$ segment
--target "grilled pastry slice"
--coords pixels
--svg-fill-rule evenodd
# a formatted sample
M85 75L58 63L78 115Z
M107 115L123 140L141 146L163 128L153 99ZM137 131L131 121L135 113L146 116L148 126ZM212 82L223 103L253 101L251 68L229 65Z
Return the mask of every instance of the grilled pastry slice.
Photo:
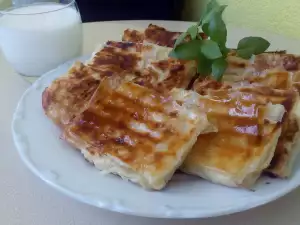
M63 127L71 121L86 105L103 78L115 76L129 81L133 80L138 83L148 87L154 88L163 92L176 87L181 88L186 88L192 79L195 73L195 63L188 61L167 60L170 49L152 44L133 43L109 41L95 52L90 60L86 64L77 63L71 68L67 74L55 80L43 93L43 107L45 112L48 117L61 127Z
M245 87L239 89L239 90L252 96L253 99L265 99L273 104L280 104L284 106L285 110L285 114L281 123L282 131L280 136L276 147L274 156L269 166L266 171L277 177L284 178L289 177L294 163L295 159L299 152L299 150L296 146L296 141L298 140L300 132L299 127L300 123L299 106L299 95L296 90L290 89L286 90L274 89L266 87L261 87L249 88Z
M152 24L150 24L144 31L140 31L129 29L125 30L122 39L123 41L132 42L145 42L152 43L156 44L160 46L164 46L173 48L176 40L182 32L177 32L169 31L162 27ZM203 38L205 39L208 37L203 33L198 34ZM190 39L189 35L186 39L186 40L190 40Z
M90 61L88 61L88 66L98 71L105 69L108 67L114 69L116 77L126 73L126 76L122 75L122 77L126 77L126 80L131 80L140 85L155 89L161 92L169 91L174 88L187 88L194 77L196 73L196 63L193 61L177 60L168 58L168 54L172 49L149 43L118 42L109 41L98 51L94 55Z
M93 54L91 59L86 63L90 67L96 69L100 71L107 68L112 69L117 73L123 73L124 71L133 73L137 72L138 73L148 65L150 61L155 61L164 60L168 59L168 55L171 50L171 48L164 47L149 43L145 44L141 43L125 42L107 41L104 45L101 45Z
M299 71L300 67L300 57L295 55L289 54L284 53L286 52L274 52L264 53L256 56L249 60L243 59L237 56L235 51L232 51L228 56L227 60L229 65L225 73L225 80L234 81L246 80L250 80L250 82L264 82L264 83L268 82L272 85L276 85L275 88L282 88L282 84L286 87L292 85L293 78L293 74Z
M200 109L207 113L208 119L217 128L218 132L199 135L196 143L183 164L181 170L189 174L196 175L213 182L232 187L240 187L251 188L259 177L263 170L268 167L273 157L282 128L281 124L285 109L281 104L272 104L267 97L254 97L250 90L212 90L204 96L201 96L197 99L191 92L186 94L175 91L172 92L173 95L179 95L187 102L191 102L198 105Z
M67 74L66 74L52 82L50 86L45 89L42 95L42 104L45 114L56 124L62 128L72 120L76 115L80 113L83 108L88 104L91 97L99 85L101 79L99 73L79 62L76 62L70 69Z
M144 63L145 58L144 55L147 55L149 59L157 59L159 52L162 48L156 51L154 46L149 46L142 51L144 45L140 44L117 42L108 42L97 50L90 61L86 65L78 62L73 65L66 75L64 75L55 80L49 87L44 90L42 98L43 107L46 114L49 118L62 128L67 124L78 114L83 110L88 103L94 92L97 88L102 79L106 77L117 76L127 80L131 80L136 77L134 72L139 72L143 70L145 66Z
M249 89L256 98L267 98L274 104L282 104L285 108L286 112L282 124L282 131L276 148L274 157L269 167L266 171L277 177L284 178L289 177L291 173L291 168L293 167L294 161L299 152L298 148L296 146L296 142L299 137L300 131L299 133L300 119L299 96L298 92L299 90L297 74L285 71L279 71L273 70L257 76L253 75L246 77L248 78L239 82L228 81L228 79L222 83L209 79L198 79L194 82L193 89L194 90L201 94L205 94L209 92L209 90L218 90L231 89L231 88L239 90L240 88L244 89L247 87L256 87L253 89ZM276 90L269 89L271 88L276 88Z
M202 95L206 95L212 90L225 90L232 89L232 83L228 84L224 83L225 82L220 82L208 77L202 78L204 77L199 76L193 83L192 88L192 90L196 91L198 94Z
M122 41L129 42L135 42L142 43L144 40L145 39L144 32L136 30L130 29L126 29L123 34L122 39Z
M299 153L299 149L297 146L297 141L300 136L300 115L299 94L292 90L287 91L282 91L283 95L281 99L282 103L285 107L286 113L283 120L282 127L282 132L279 139L278 143L276 147L275 154L272 160L270 165L266 171L270 173L275 177L286 178L290 176L296 158Z
M133 81L134 82L140 85L155 89L160 92L167 92L175 88L180 88L187 89L194 78L197 71L196 63L193 61L174 60L170 58L166 60L154 61L150 62L148 66L144 69L140 75L136 77Z
M130 82L119 81L115 79L107 79L101 83L94 95L87 109L77 116L65 130L63 136L65 140L80 150L86 159L91 162L99 169L105 172L119 175L123 178L139 184L145 188L158 190L163 188L171 178L176 169L180 166L196 141L199 134L209 126L205 113L201 113L198 107L184 102L180 105L169 95L162 95L155 91Z
M256 74L260 73L260 74L271 69L276 69L282 71L291 71L289 72L295 71L299 71L300 67L300 57L292 54L288 54L280 52L276 52L274 53L264 53L256 56L251 64L250 72L255 72Z
M161 46L172 47L173 47L176 40L182 32L174 32L168 31L164 28L156 25L150 24L144 31L140 31L129 29L125 30L122 39L123 41L134 42L147 42L156 44Z

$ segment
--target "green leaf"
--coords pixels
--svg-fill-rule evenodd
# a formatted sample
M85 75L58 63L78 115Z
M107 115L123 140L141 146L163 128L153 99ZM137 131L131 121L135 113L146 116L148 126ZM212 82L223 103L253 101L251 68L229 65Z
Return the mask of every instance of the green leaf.
M207 5L206 10L209 11L210 11L214 8L218 7L219 5L219 3L215 0L211 0Z
M201 22L202 25L206 23L209 23L212 18L217 15L221 16L223 12L227 6L228 5L223 5L221 6L220 6L213 8L210 12L205 15Z
M198 25L194 25L190 27L189 27L187 31L188 34L190 34L192 40L196 39L198 34Z
M220 58L215 60L214 60L212 64L212 74L214 78L218 81L220 81L222 79L223 75L226 70L228 66L228 63L225 58Z
M203 40L201 44L201 52L206 58L211 59L216 59L222 57L222 54L220 50L219 45L215 42L211 40Z
M218 8L219 6L218 2L215 0L211 0L206 6L206 7L203 13L199 22L198 23L199 26L201 24L203 19L215 8Z
M180 35L176 40L175 45L174 43L174 48L175 48L184 41L184 40L188 34L185 32L181 34Z
M227 6L218 4L217 0L211 0L208 4L200 20L197 24L192 26L187 29L187 32L181 34L176 40L174 49L170 52L169 57L187 60L197 60L197 70L200 75L205 76L212 74L213 78L219 81L221 80L225 71L228 66L226 59L230 50L226 47L227 37L227 29L222 17L223 12ZM237 51L237 55L248 60L253 54L259 54L267 50L270 44L267 40L259 37L246 37L240 41L236 50ZM199 26L201 26L202 31L208 36L208 40L202 40L198 30L200 30ZM191 36L191 41L187 42L184 41L188 35Z
M270 44L268 41L261 37L246 37L242 39L241 39L238 44L238 50L247 49L252 49L254 55L256 55L264 52L269 48Z
M227 56L230 51L231 50L224 45L220 45L220 49L222 53L223 56L226 57L227 57Z
M242 58L245 59L250 59L254 53L254 49L252 48L247 48L243 49L238 49L237 51L237 55Z
M204 55L200 54L198 55L197 64L197 71L200 75L201 76L206 76L211 74L212 68L212 61L206 58Z
M179 45L170 52L169 57L174 58L188 60L192 60L197 59L198 56L200 51L200 47L202 42L201 40L191 40L193 41L183 43Z
M209 23L208 24L207 30L209 37L210 35L210 39L220 44L221 45L225 45L227 40L227 29L225 24L220 14L215 14L211 19Z
M201 33L198 33L196 39L200 40L204 40L203 39L201 35Z
M209 35L209 30L208 26L209 28L209 23L205 23L207 24L203 24L202 26L202 30L208 37Z

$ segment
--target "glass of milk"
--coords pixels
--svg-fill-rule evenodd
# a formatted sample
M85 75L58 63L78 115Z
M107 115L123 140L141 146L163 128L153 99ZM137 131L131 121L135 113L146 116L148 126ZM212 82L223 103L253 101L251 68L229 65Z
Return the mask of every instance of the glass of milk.
M4 11L0 11L0 46L4 55L7 60L18 73L25 76L37 77L55 68L64 62L80 55L82 50L82 23L80 14L76 4L75 0L64 0L60 2L49 0L47 2L40 0L33 3L20 5L17 7L10 8Z

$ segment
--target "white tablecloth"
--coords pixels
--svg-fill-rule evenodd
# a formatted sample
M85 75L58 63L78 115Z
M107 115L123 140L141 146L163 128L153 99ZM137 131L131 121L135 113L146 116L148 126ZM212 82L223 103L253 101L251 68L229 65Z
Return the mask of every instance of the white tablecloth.
M191 224L212 225L271 225L299 225L300 217L300 189L270 204L245 212L233 215L222 217L199 220L168 220L152 219L128 216L103 210L86 205L69 198L51 188L32 174L25 166L20 159L13 144L10 126L13 113L17 103L22 94L30 84L21 77L16 74L4 59L0 52L0 101L1 105L0 118L0 149L1 153L0 158L0 225L7 225L114 225L187 225ZM122 31L132 24L136 27L143 27L149 23L149 21L126 21L128 22L98 23L84 24L84 50L83 54L88 54L92 52L97 43L106 41L108 39L118 39ZM162 24L172 29L177 29L188 26L184 23L179 23L159 21L153 21L153 23ZM280 37L274 37L274 39L278 38L280 44ZM296 39L289 42L293 42L297 43Z

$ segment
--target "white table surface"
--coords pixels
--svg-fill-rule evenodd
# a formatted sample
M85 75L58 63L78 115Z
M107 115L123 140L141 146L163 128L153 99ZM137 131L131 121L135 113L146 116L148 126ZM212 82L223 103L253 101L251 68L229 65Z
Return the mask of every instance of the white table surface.
M300 221L300 189L274 202L252 210L228 216L198 220L168 220L152 219L128 216L99 209L81 203L67 197L48 186L32 174L25 166L19 158L12 139L10 126L14 110L18 101L22 94L30 84L21 77L16 74L8 64L0 53L0 101L1 105L0 118L0 149L1 153L0 160L0 225L7 225L103 225L190 225L194 224L209 225L238 225L242 224L247 225L253 224L258 225L299 225ZM83 54L87 54L91 53L96 45L109 39L118 39L123 30L128 27L145 27L150 21L125 21L121 22L92 23L84 25L84 47ZM152 21L154 24L160 24L172 29L176 30L185 28L188 24L184 23L157 21ZM275 41L278 48L285 47L283 38L266 34L265 36L272 36L271 40ZM292 46L297 46L298 40L289 40L289 45L292 51ZM240 32L246 33L250 31L241 29Z

